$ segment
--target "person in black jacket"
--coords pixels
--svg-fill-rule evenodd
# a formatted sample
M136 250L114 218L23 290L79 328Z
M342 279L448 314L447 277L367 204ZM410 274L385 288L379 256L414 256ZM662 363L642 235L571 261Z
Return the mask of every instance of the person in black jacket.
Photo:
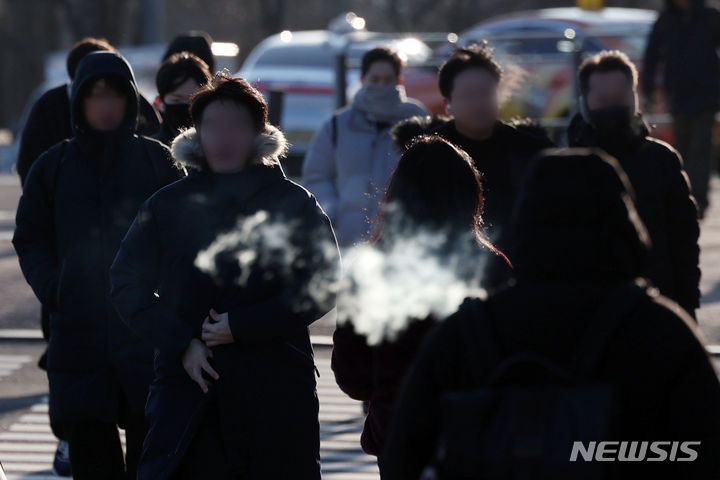
M88 37L76 43L67 55L66 66L70 82L48 90L34 103L27 120L22 130L16 168L22 186L25 182L30 168L40 155L57 143L74 136L71 124L71 108L70 101L71 85L80 62L87 54L97 51L114 51L114 49L106 40ZM159 128L159 118L153 106L140 95L138 134L151 135ZM54 468L57 473L70 475L70 469L65 452L64 436L61 426L51 423L53 432L61 441L58 447ZM49 312L47 306L41 304L41 328L44 339L48 342L50 333L49 320ZM47 351L40 358L38 364L42 369L47 369Z
M708 204L708 192L709 176L712 153L712 132L720 100L720 62L717 51L720 46L720 13L716 8L705 5L705 0L666 0L666 5L657 20L649 37L644 56L642 91L647 105L645 109L647 113L652 113L658 65L663 64L663 93L674 123L675 145L683 158L699 208L699 217L703 216Z
M57 143L74 136L71 124L71 112L70 97L72 80L75 76L78 65L87 54L97 51L114 51L114 47L105 40L88 37L76 43L67 55L66 66L70 82L51 89L44 93L34 104L22 131L16 167L22 186L24 184L31 166L41 154ZM144 97L140 96L140 105L137 130L139 134L150 135L156 132L161 122L154 108ZM49 315L46 307L41 304L41 327L45 340L49 340ZM46 368L46 354L43 354L39 362L41 368ZM62 434L53 426L54 433L62 439Z
M22 186L32 165L41 154L56 144L74 136L71 124L70 101L70 83L53 88L44 93L33 105L22 131L16 167ZM76 43L70 51L66 60L66 67L70 82L74 77L79 63L86 55L95 51L110 51L114 49L106 40L88 37ZM60 440L53 465L56 474L66 476L72 475L67 451L67 446L61 425L51 422L52 431ZM50 331L48 307L41 305L41 328L45 341L49 340ZM38 363L41 369L47 369L47 349L41 356Z
M163 119L160 129L153 137L169 146L174 138L182 131L192 126L189 108L189 100L193 93L211 80L210 70L203 60L189 52L181 52L172 55L162 63L156 76L156 82L159 103L158 108Z
M581 112L574 117L568 130L569 146L599 147L617 159L629 177L635 191L637 209L650 234L652 245L652 260L645 275L655 284L663 295L673 299L694 317L700 298L700 280L697 209L678 153L670 145L649 136L649 131L637 107L637 71L626 55L617 51L605 51L588 58L580 67L578 74L581 93Z
M133 478L144 434L143 409L152 375L152 350L124 325L109 301L109 268L121 241L143 201L160 188L180 178L183 173L172 164L168 149L160 143L135 134L139 98L131 66L115 52L95 52L87 55L78 66L71 95L71 111L74 137L55 146L43 154L31 168L19 203L13 240L23 274L41 303L50 311L50 338L47 363L50 388L50 418L61 425L69 443L73 474L76 479ZM118 423L125 428L127 437L127 456L124 462L117 430Z
M281 131L267 123L267 105L262 95L245 80L220 74L197 92L190 103L194 126L175 139L172 149L175 161L196 173L160 191L145 202L121 246L111 269L112 299L127 324L156 349L155 378L146 407L149 428L138 473L138 480L213 478L217 479L320 478L318 405L314 359L307 326L334 308L339 253L330 221L309 192L285 177L279 161L288 148Z
M40 155L55 144L74 136L73 129L71 125L71 86L74 79L78 65L87 54L97 51L116 51L105 39L85 38L74 45L67 56L67 71L70 82L51 89L44 93L34 104L21 134L20 145L16 168L23 186L31 166ZM137 132L142 135L152 135L157 131L160 125L160 119L154 107L140 94L139 112Z
M599 307L614 309L604 305L610 293L622 286L631 286L634 278L642 273L650 240L634 208L632 187L616 160L599 150L571 149L542 157L529 168L515 215L517 284L492 294L485 302L485 315L478 316L470 301L431 331L400 392L380 469L383 480L418 479L427 466L443 471L442 452L437 450L439 438L444 429L442 404L445 393L465 393L483 387L502 362L517 354L540 356L574 375L587 349L577 350L590 321L602 322L604 317L594 318ZM675 303L651 290L632 290L633 311L622 312L606 343L599 345L600 361L584 380L609 387L615 407L616 430L610 440L635 441L699 441L697 460L690 462L608 462L619 469L611 479L706 479L720 476L720 384L693 320ZM530 455L553 436L549 434L518 445L517 456ZM465 440L487 422L468 418ZM507 418L507 442L512 442L511 423L532 412L516 411L516 417ZM572 464L554 464L559 478L571 478L566 474ZM493 362L483 358L490 343L499 357ZM527 380L545 386L540 375L527 374ZM477 328L473 339L464 327L465 321ZM475 362L470 359L472 345L479 345ZM488 332L481 339L480 330ZM474 458L483 452L473 451Z
M488 47L480 45L473 45L457 50L441 65L438 78L439 87L444 99L447 114L452 117L415 117L397 124L393 130L395 141L401 149L406 147L414 137L424 134L437 134L457 145L470 155L482 177L485 206L483 216L490 240L502 251L512 256L507 249L510 243L508 236L510 218L526 164L543 149L555 146L546 135L539 135L528 129L515 127L498 119L499 111L498 89L503 71Z
M392 272L396 271L400 278L413 268L413 276L423 275L434 292L438 268L469 292L494 283L486 277L494 270L510 270L509 262L484 236L481 216L483 196L478 173L468 155L439 136L419 137L402 156L389 184L380 212L381 219L371 255L380 254L386 263L385 275L370 280L361 278L358 287L348 289L341 298L349 297L357 302L370 298L381 299L370 291L354 291L360 289L394 291L393 297L411 299L404 308L395 302L392 309L400 318L383 319L388 328L379 339L374 332L363 331L357 327L368 322L348 314L356 310L358 316L364 316L367 309L387 310L385 305L347 305L339 301L338 310L341 318L333 335L332 367L337 383L344 392L355 399L370 402L361 440L364 452L377 456L382 452L386 433L398 388L425 335L434 324L438 312L448 300L448 293L439 288L440 300L418 293L416 284L395 279ZM358 276L367 275L364 255L360 253L346 269L348 278L354 278L356 264ZM413 313L425 308L425 318L411 318ZM449 289L451 280L446 277L444 287Z

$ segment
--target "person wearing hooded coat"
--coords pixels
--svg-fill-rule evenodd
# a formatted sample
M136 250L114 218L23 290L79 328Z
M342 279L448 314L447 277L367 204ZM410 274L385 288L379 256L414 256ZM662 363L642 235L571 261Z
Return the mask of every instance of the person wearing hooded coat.
M696 309L700 307L699 228L696 205L678 152L669 145L650 136L649 129L637 107L637 71L626 55L616 51L605 51L588 58L580 67L578 74L584 104L580 112L572 120L567 132L569 146L581 147L599 147L616 158L628 176L636 194L636 208L650 235L652 244L651 257L645 276L666 296L674 300L694 318ZM610 95L613 99L608 103L600 103Z
M440 432L441 400L445 392L462 392L479 388L480 378L487 378L502 360L516 354L538 354L572 372L575 364L570 362L585 331L596 312L616 289L629 287L643 270L649 238L634 209L631 186L615 159L598 150L570 149L546 154L530 166L515 215L516 240L514 263L517 274L517 283L493 294L485 301L485 314L477 317L473 299L440 324L429 335L404 384L396 406L380 470L383 480L418 479L421 472L438 458L436 448ZM619 468L612 479L708 479L720 476L720 384L693 320L675 303L651 290L632 289L634 309L616 322L590 380L605 383L612 391L619 429L611 440L659 440L700 441L697 460L690 462L610 462ZM499 356L494 364L478 356L475 362L469 360L469 344L487 345L490 341ZM463 343L469 333L464 326L465 321L491 336Z
M655 102L654 97L658 68L662 64L662 85L663 95L668 108L673 117L674 143L683 158L699 208L698 214L702 218L708 205L708 190L712 151L712 132L715 121L715 115L720 105L720 60L717 52L720 47L720 10L706 5L705 0L666 0L664 8L657 19L649 36L644 56L642 87L647 113L651 113Z
M176 162L196 172L147 199L121 246L111 269L113 301L129 326L156 348L155 376L146 407L149 428L138 473L138 480L162 480L167 478L320 479L318 405L314 358L307 326L335 307L334 283L339 265L339 252L329 220L309 191L286 178L279 161L289 146L280 130L267 123L267 106L261 94L244 80L219 74L193 97L190 108L195 126L174 139L172 150ZM228 154L228 141L241 152L249 152L240 169L217 166ZM188 364L188 357L198 344L203 351L202 367L213 383L208 386ZM208 341L209 312L230 338L217 344ZM206 151L217 152L217 142L222 141L221 156L210 158ZM252 118L240 128L237 117ZM241 136L253 145L235 143Z
M132 69L123 57L113 52L95 52L86 56L78 67L71 95L71 109L74 137L53 147L42 155L31 167L18 207L13 242L23 274L38 298L50 311L50 338L47 358L51 421L63 424L70 446L70 457L75 478L125 478L125 467L116 424L124 425L127 435L127 476L132 479L144 434L142 413L152 375L152 349L123 324L109 300L109 268L121 241L143 201L160 188L180 178L183 173L172 164L168 149L156 141L135 134L138 111L138 94ZM125 99L125 115L117 129L95 130L84 115L90 93L101 81Z
M92 38L87 38L78 42L68 54L67 63L67 71L70 82L50 89L41 96L33 105L22 132L16 167L22 186L33 163L44 152L57 143L74 136L71 119L71 96L72 82L75 78L77 67L84 56L95 51L114 51L113 47L104 40ZM161 124L159 114L147 99L140 95L139 112L137 134L152 136L158 129Z

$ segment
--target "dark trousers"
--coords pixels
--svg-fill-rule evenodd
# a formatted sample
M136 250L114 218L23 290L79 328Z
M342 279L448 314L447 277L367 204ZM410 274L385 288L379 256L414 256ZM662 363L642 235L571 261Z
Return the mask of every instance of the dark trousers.
M43 305L41 305L41 329L43 337L46 342L49 341L50 334L49 319L49 310ZM50 422L52 433L60 440L65 440L65 436L63 433L63 424L56 422ZM39 360L38 365L42 370L47 371L47 346Z
M215 401L210 401L205 415L187 451L172 476L172 480L195 480L199 479L226 480L242 480L243 477L229 469L220 429L220 422Z
M63 431L67 438L74 480L95 480L99 479L116 480L135 480L137 476L137 468L146 431L143 413L133 413L127 415L125 421L126 447L126 455L124 459L117 425L113 423L92 421L69 422L64 425Z
M715 112L709 111L686 115L673 115L674 124L675 146L683 158L685 169L689 177L693 193L698 204L699 216L702 218L708 205L708 193L712 154L712 132L715 121Z

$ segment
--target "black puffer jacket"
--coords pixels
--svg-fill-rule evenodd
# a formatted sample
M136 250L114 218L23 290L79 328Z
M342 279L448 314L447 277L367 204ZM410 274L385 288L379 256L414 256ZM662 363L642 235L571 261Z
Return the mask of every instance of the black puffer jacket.
M51 418L55 421L92 419L111 422L118 421L121 409L128 407L119 403L123 393L133 411L142 412L152 374L152 350L125 326L109 301L109 269L120 243L142 203L157 190L181 177L181 171L173 166L168 149L158 142L135 135L138 96L132 71L126 61L115 53L99 52L88 55L79 65L72 93L72 112L75 137L43 154L32 166L19 204L13 241L24 276L41 302L50 309L51 337L47 361L51 401ZM90 130L84 120L82 102L84 93L94 79L109 75L118 76L127 83L128 109L125 123L116 131L104 133Z
M594 147L602 148L617 159L629 178L635 193L636 208L650 235L652 244L651 259L645 276L655 284L663 295L674 300L693 316L699 307L700 293L699 284L700 278L698 238L700 233L697 218L697 210L680 157L673 147L649 136L648 128L639 116L634 120L635 133L629 133L626 140L615 139L612 145L606 145L599 140L595 129L578 114L573 120L568 130L568 141L570 146Z
M689 9L683 10L676 6L674 0L666 0L666 6L655 23L645 49L642 88L645 98L651 98L654 89L658 66L663 63L663 89L668 106L673 114L691 114L717 110L720 102L720 61L716 52L720 45L720 13L716 8L705 6L705 0L691 0Z
M152 196L144 205L122 244L111 270L113 300L128 325L156 348L155 377L146 409L149 427L138 475L141 480L160 480L169 477L186 451L209 402L214 402L222 422L222 442L231 468L249 479L286 478L319 479L319 428L314 359L307 326L334 307L333 283L340 258L330 221L309 192L286 178L277 160L287 147L281 132L270 125L259 137L252 163L239 173L219 174L205 169L201 147L194 129L187 130L172 143L175 160L196 172ZM207 395L187 375L180 359L192 338L200 338L201 326L210 309L227 313L235 343L213 347L213 363L220 376Z
M434 117L414 117L399 123L393 128L392 134L399 148L403 149L417 136L427 134L437 134L466 151L472 158L482 177L482 184L485 202L483 218L489 238L497 248L507 254L512 262L512 253L509 249L510 243L510 221L515 203L527 164L543 149L556 146L547 136L533 132L528 129L518 128L508 123L497 121L492 137L482 140L474 140L464 136L456 129L454 119L436 116Z

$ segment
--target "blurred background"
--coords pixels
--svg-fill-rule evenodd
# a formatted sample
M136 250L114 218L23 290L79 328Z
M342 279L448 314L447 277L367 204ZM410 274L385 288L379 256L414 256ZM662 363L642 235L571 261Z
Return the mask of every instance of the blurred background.
M286 165L291 174L296 172L315 129L338 107L347 102L358 88L361 53L379 44L391 43L409 62L404 78L409 96L419 99L436 113L442 106L436 83L435 70L454 46L487 39L505 68L503 117L533 117L553 132L563 127L575 108L576 88L572 71L586 55L607 48L620 48L640 65L646 39L663 1L537 0L307 0L29 0L0 0L0 172L9 173L14 169L19 134L32 103L47 89L67 82L65 54L76 41L87 36L104 37L132 62L142 93L149 99L155 99L154 76L168 42L177 35L197 29L211 34L218 69L225 68L254 82L269 98L274 123L282 125L294 147ZM661 114L648 119L657 126L654 135L671 141L667 117Z

